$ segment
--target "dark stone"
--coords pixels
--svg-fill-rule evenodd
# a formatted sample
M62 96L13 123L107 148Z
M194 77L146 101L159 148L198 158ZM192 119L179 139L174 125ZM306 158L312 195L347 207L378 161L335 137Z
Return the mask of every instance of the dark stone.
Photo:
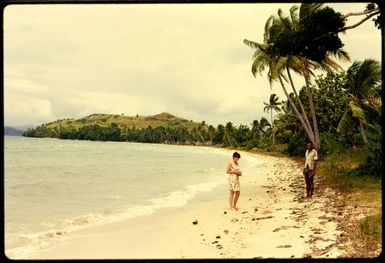
M220 236L216 236L217 239L222 238Z
M227 214L226 210L225 212L224 210L224 214Z
M198 222L199 221L195 220L192 222L194 225L198 224Z

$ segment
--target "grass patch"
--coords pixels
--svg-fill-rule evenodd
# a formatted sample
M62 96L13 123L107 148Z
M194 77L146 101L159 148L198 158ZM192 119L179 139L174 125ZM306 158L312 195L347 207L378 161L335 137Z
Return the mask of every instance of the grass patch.
M362 203L374 203L380 206L381 200L381 195L382 191L381 184L381 178L368 175L354 175L350 174L351 171L359 166L359 164L363 163L369 153L367 149L354 150L350 149L343 154L327 156L323 161L321 161L317 167L317 173L321 175L325 184L345 194L349 194L355 201Z
M352 249L351 253L350 253L352 257L358 257L362 258L367 257L378 257L382 250L382 213L378 213L376 214L370 215L358 221L356 225L355 229L352 229L351 238L356 242L352 242Z
M363 206L370 207L370 213L365 217L353 223L353 226L345 233L351 242L351 251L349 251L349 257L377 257L382 247L382 178L366 174L352 174L351 171L358 167L361 163L365 162L366 158L370 152L366 149L348 149L345 153L327 156L323 161L319 162L316 173L322 178L322 183L327 187L334 189L348 199L350 204L358 207Z

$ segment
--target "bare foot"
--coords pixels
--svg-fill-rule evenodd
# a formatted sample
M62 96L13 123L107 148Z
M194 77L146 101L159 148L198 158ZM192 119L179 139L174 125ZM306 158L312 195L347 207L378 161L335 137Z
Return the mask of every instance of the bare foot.
M234 210L238 211L239 209L236 207L234 207Z

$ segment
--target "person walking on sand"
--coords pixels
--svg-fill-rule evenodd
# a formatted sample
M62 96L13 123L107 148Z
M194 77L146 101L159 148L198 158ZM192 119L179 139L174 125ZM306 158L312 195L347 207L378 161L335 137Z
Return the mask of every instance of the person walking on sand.
M227 167L226 172L229 176L228 178L229 184L229 189L230 193L229 198L230 210L238 210L237 205L236 207L240 194L240 183L239 178L242 174L239 168L238 162L241 156L238 152L234 152L233 154L233 158L232 162L228 163Z
M312 198L313 193L314 189L314 180L315 172L317 164L318 156L317 152L314 148L312 142L307 143L307 149L305 153L305 166L303 172L305 178L307 198Z

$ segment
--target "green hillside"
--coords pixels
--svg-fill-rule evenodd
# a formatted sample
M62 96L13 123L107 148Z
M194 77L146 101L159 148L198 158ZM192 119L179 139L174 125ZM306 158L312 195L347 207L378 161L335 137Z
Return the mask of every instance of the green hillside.
M174 128L179 127L184 127L189 129L189 130L200 125L200 123L187 120L173 115L165 112L159 114L147 116L129 116L110 114L101 114L101 113L89 115L89 116L78 119L70 119L58 120L44 125L48 128L53 129L61 127L62 128L72 127L78 129L86 125L98 125L104 127L114 124L121 128L132 128L141 129L146 128L150 126L153 128L161 126L166 127Z
M179 143L198 141L205 142L212 139L212 134L214 127L209 127L203 122L200 123L184 119L165 112L159 114L147 116L129 116L109 114L93 114L89 116L78 119L62 119L49 123L40 125L34 129L29 129L23 133L23 136L30 137L48 137L66 139L94 140L109 141L125 141L148 142L156 142L160 143L164 142ZM210 129L211 136L206 135Z

